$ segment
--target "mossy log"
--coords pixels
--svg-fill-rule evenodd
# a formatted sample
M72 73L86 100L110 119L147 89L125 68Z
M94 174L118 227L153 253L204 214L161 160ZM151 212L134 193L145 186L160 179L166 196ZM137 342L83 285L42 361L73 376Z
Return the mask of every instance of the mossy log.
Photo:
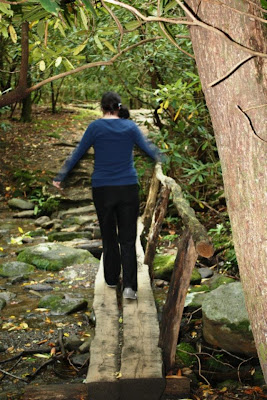
M212 256L214 252L213 246L210 241L205 228L197 219L194 211L184 197L180 186L176 183L174 179L168 177L163 174L161 164L157 163L155 168L157 177L160 182L171 190L173 197L173 202L176 207L178 212L182 219L184 224L189 230L192 236L193 242L194 240L196 250L199 255L203 257L208 258Z
M156 251L157 241L161 228L166 212L168 204L170 192L169 188L162 186L158 201L153 214L151 227L149 232L148 241L145 254L144 263L149 266L150 277L153 278L153 261Z

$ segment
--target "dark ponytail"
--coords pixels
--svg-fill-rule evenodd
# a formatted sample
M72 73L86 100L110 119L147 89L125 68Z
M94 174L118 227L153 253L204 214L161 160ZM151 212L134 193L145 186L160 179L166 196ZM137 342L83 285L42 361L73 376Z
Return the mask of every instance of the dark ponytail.
M104 112L104 113L108 112L111 114L117 113L120 118L128 119L130 115L127 107L121 105L121 99L119 95L117 93L113 92L107 92L103 94L101 101L101 106Z
M128 119L130 118L130 114L128 108L125 106L120 106L118 115L120 119L121 118L124 119Z

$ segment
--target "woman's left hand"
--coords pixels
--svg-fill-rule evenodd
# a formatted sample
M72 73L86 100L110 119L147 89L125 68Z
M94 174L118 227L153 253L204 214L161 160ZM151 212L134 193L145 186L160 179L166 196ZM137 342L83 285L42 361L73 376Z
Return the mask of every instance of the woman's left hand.
M52 182L53 186L55 186L57 189L62 190L61 183L60 181L54 181Z

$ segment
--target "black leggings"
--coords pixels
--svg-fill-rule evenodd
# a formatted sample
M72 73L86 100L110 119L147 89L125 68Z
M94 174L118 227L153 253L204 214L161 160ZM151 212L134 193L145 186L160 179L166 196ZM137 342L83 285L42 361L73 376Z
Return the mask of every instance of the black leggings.
M137 289L137 269L136 246L137 222L139 211L139 188L137 184L134 185L108 186L93 188L93 199L96 209L100 226L103 244L103 252L104 274L107 284L114 285L118 283L121 267L123 271L123 287L130 287L136 291Z

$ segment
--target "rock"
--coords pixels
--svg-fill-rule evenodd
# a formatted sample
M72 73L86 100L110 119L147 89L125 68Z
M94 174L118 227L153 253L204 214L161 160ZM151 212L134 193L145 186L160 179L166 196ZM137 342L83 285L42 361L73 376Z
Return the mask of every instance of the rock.
M87 365L90 358L90 354L88 353L83 353L85 354L80 354L72 356L71 358L71 362L75 365L81 367L85 366Z
M55 232L48 235L48 240L52 242L55 241L63 242L66 241L70 241L74 239L80 238L81 239L86 238L91 239L92 237L92 233L90 232L64 232L60 231L62 232Z
M209 285L210 286L210 290L213 290L217 288L222 285L224 285L230 283L236 282L236 280L232 278L228 277L224 275L219 274L215 274L211 279Z
M33 243L34 241L34 239L30 237L26 236L24 236L24 238L23 236L21 240L23 244L27 243Z
M92 263L98 265L99 261L91 255L88 251L80 249L76 249L59 244L55 243L47 243L43 244L40 244L36 246L29 247L19 253L18 258L17 256L18 261L27 262L35 266L40 269L50 270L57 271L71 265L85 263Z
M79 215L71 216L65 219L64 220L62 224L63 227L68 227L71 225L79 225L79 226L83 225L87 223L91 223L95 221L97 221L97 215L95 214L91 215Z
M64 339L65 343L64 344L65 348L70 351L74 351L78 350L78 349L83 343L83 342L79 337L75 335L70 335L72 336L66 337Z
M47 295L42 298L39 302L38 307L41 308L46 308L50 310L52 315L65 315L73 313L86 308L88 304L86 300L82 299L72 298L73 299L67 298L62 297L64 296L56 295Z
M4 343L0 342L0 352L5 352L7 350L8 346L3 344ZM0 308L1 310L1 305Z
M245 305L243 290L240 282L234 282L219 287L206 295L202 305L203 319L203 334L206 341L211 344L224 349L230 352L244 354L251 356L256 356L257 353Z
M41 237L46 235L46 233L44 229L36 229L36 230L28 232L28 235L31 237Z
M15 214L14 213L13 218L34 218L35 216L34 210L26 210L28 211L23 211Z
M93 338L91 337L89 338L83 342L79 348L80 349L78 349L80 353L85 353L89 352L90 348Z
M192 272L191 278L190 281L191 284L195 285L200 283L202 278L201 277L200 272L199 274L198 268L194 268Z
M4 292L0 292L0 299L6 300L4 301L7 303L8 303L16 297L16 294L8 291L2 291Z
M156 279L160 279L168 281L172 280L171 279L173 269L175 260L176 259L176 255L170 254L156 254L153 262L154 270L154 276ZM193 284L196 284L201 282L201 276L199 273L197 268L194 268L190 282Z
M103 247L102 246L102 240L97 240L99 239L94 240L82 239L73 239L73 240L66 243L64 242L61 244L65 244L67 245L78 249L82 249L87 250L95 256L95 257L100 258L102 251Z
M176 256L171 254L171 255L165 254L167 255L161 254L156 254L153 262L154 270L154 276L156 279L160 279L170 281L173 269Z
M53 290L53 287L47 284L28 284L30 285L26 285L25 284L24 289L29 290L38 291L36 292L43 291L49 291Z
M51 217L46 216L43 216L39 217L39 218L35 220L34 224L37 226L43 227L41 226L46 223L51 221L50 218Z
M202 279L204 279L212 277L214 273L213 270L207 267L202 267L204 268L198 268L198 272L200 273Z
M0 298L0 310L1 310L5 307L6 303L6 301L2 298Z
M8 201L8 203L9 207L13 209L28 210L32 210L34 209L34 205L32 202L17 198L14 198Z
M206 295L206 293L190 292L192 293L188 293L185 300L185 304L184 307L193 308L193 309L197 309L201 307Z
M71 215L77 215L88 214L94 212L95 214L95 206L93 205L89 205L91 206L86 206L82 207L67 209L69 210L59 212L59 218L64 218Z
M0 266L0 276L7 278L10 278L19 276L23 276L25 277L31 275L34 271L35 270L34 266L29 263L22 262L18 261L14 261L12 262L8 262L1 265Z
M192 354L196 353L196 351L193 346L188 343L184 342L182 342L176 346L176 354L175 361L180 365L184 367L191 367L197 360L195 356Z
M165 286L167 282L163 280L159 279L155 279L154 282L156 287L157 287L161 288Z

